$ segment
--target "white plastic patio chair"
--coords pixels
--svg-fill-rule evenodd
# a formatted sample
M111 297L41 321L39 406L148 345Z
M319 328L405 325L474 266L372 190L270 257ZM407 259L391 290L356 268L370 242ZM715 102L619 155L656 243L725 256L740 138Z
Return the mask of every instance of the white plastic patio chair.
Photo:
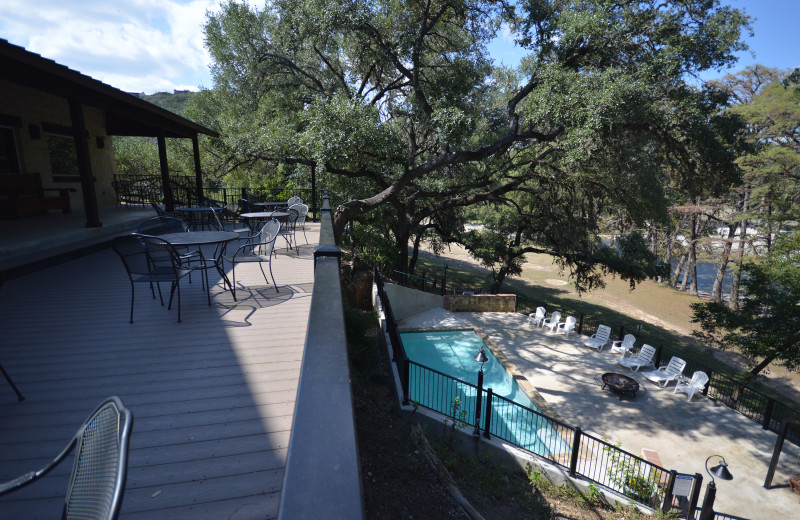
M574 331L577 322L576 318L572 316L568 316L564 322L557 325L556 331L556 335L563 333L567 339L570 333Z
M621 358L617 360L618 364L637 372L640 368L652 365L656 349L648 344L644 344L638 353L626 358Z
M603 325L599 325L596 333L584 342L584 346L597 349L599 353L602 349L608 342L610 338L611 330L610 326Z
M687 362L677 357L673 356L668 364L657 369L641 373L643 376L664 388L669 382L675 381L682 376L683 369L684 369Z
M616 340L612 341L611 352L617 353L621 353L620 359L624 358L627 353L632 350L635 344L636 338L631 334L626 334L622 340Z
M549 328L551 332L555 330L559 323L561 318L561 314L558 310L552 313L551 318L545 318L542 322L542 328L547 327Z
M529 324L533 323L535 326L540 327L542 322L545 318L546 313L546 309L543 307L537 307L536 312L534 313L530 313L528 317L527 323Z
M696 371L687 385L677 384L673 392L673 393L677 393L679 390L688 394L687 402L691 402L693 395L698 392L702 392L709 380L709 376L705 373L701 371Z

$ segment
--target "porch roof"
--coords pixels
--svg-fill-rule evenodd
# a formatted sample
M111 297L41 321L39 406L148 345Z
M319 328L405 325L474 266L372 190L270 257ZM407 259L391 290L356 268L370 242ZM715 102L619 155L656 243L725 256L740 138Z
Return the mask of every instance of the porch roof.
M107 114L107 134L112 135L144 136L157 137L163 129L165 137L191 138L200 133L215 137L220 136L217 132L72 69L0 38L0 70L4 70L4 78L11 82L58 96L79 101L83 105L97 107Z

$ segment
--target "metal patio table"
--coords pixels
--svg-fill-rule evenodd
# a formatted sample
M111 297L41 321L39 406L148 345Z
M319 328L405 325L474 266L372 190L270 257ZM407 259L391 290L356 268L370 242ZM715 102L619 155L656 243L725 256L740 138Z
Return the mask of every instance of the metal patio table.
M222 256L228 243L240 238L239 234L231 231L190 231L159 235L159 238L165 240L174 246L193 246L214 245L215 249L213 257L209 259L217 270L224 282L229 288L233 288L226 274L222 265Z
M213 217L220 226L221 224L218 216L224 208L204 206L195 206L193 207L175 207L174 212L184 214L194 229L197 229L198 225L202 226L205 222L203 218L204 214L209 213L213 214Z

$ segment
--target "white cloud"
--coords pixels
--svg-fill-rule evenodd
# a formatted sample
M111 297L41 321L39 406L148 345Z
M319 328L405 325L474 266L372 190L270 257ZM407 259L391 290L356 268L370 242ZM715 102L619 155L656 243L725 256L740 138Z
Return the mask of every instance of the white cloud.
M144 92L170 91L174 89L197 89L200 85L210 87L209 56L203 46L203 27L207 11L219 11L219 0L116 0L112 2L100 0L3 0L0 4L0 37L125 91ZM251 3L263 6L263 1Z

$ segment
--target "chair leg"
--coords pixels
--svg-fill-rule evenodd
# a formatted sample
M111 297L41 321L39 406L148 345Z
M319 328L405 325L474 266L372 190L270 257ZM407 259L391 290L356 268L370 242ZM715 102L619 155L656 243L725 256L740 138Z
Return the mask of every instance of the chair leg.
M128 323L133 324L134 299L135 295L134 282L131 282L132 293L131 294L131 302L130 319ZM155 295L153 292L153 297L155 300ZM152 281L151 283L151 291L152 289Z
M203 272L204 270L205 278L206 289L207 295L208 305L211 306L210 295L210 287L208 275L208 269L204 264Z
M13 390L16 394L20 402L25 399L15 384L1 364L0 365L0 370Z
M274 276L272 271L271 256L270 259L269 265L270 269L270 274L272 278L273 284L276 290L276 292L280 292L279 291L277 284L275 283Z
M231 291L234 301L237 301L235 291L236 282L235 273L235 262L232 262L232 276Z

